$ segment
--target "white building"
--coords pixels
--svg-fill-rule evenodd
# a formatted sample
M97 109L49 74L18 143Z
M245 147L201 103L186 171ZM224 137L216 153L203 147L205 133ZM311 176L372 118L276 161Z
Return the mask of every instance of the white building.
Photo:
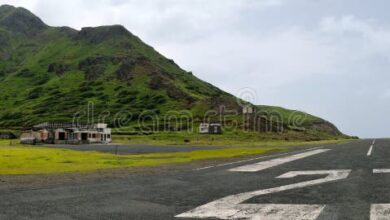
M222 125L218 123L201 123L199 127L199 133L202 134L222 134Z
M45 143L50 144L80 144L103 143L108 143L112 142L111 128L107 128L107 124L102 123L94 124L88 124L80 125L82 124L62 123L44 123L35 126L30 130L23 133L21 137L21 142L27 144Z

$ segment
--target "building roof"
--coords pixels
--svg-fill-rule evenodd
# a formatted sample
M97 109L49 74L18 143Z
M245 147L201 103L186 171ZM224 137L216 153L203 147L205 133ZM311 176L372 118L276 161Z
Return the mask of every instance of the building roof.
M56 123L50 122L46 122L44 123L43 123L33 126L33 128L38 129L56 129L61 128L68 129L72 128L87 129L91 129L96 128L97 124L90 124L72 123L61 123L63 122Z

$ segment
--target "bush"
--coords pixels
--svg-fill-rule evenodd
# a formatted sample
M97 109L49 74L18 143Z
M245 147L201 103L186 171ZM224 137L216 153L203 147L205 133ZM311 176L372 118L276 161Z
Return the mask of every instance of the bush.
M67 65L59 63L51 63L53 64L49 64L48 68L48 72L51 73L56 73L58 75L62 75L67 71L69 70L69 65Z
M114 87L114 91L118 91L122 89L124 87L120 86L119 86L115 88Z
M91 81L96 79L105 72L107 63L110 62L111 57L105 56L99 56L95 57L89 57L79 63L79 70L80 70L84 71L86 79Z
M17 75L21 77L31 77L35 75L33 72L26 68L24 69L20 71L19 71Z
M24 115L20 112L16 112L8 111L4 113L2 113L4 114L0 116L1 119L4 120L15 120L20 118Z
M123 97L117 100L117 103L125 105L125 104L129 104L133 103L137 100L136 97L132 96L126 96L124 97Z
M132 60L128 59L124 60L123 60L119 68L116 72L115 74L116 74L118 80L121 80L129 83L132 79L133 79L134 75L133 71L136 65L136 62Z
M166 97L161 95L157 95L157 96L152 97L153 102L157 104L162 104L166 102L167 101Z
M50 80L50 77L47 75L43 75L39 76L35 78L31 81L34 85L42 85L46 83Z
M29 99L35 99L39 97L42 93L43 92L43 88L42 87L38 87L30 91L27 97Z
M81 96L83 98L90 98L95 97L95 93L93 92L84 92L86 93L82 93Z

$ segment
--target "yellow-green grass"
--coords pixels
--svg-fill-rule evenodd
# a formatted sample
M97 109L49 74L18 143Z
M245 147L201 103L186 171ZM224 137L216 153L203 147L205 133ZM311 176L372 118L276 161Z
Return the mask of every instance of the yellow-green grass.
M85 152L63 149L58 149L43 147L33 147L18 145L9 146L3 142L0 147L0 175L31 174L45 174L71 172L82 172L116 168L135 167L144 167L189 162L197 160L208 159L227 158L260 154L281 149L269 148L234 148L218 150L200 150L191 152L169 153L159 153L136 155L116 155L97 152Z
M266 144L262 147L235 147L211 150L198 150L190 152L166 153L159 153L132 155L115 155L106 153L78 151L45 147L26 146L6 141L0 141L0 175L46 174L77 172L90 172L98 170L121 168L125 168L146 167L173 164L184 163L201 160L239 157L257 155L273 152L282 152L290 149L287 144L271 143Z
M274 133L262 134L251 132L232 132L227 134L219 135L197 134L198 133L178 132L172 133L167 132L165 133L161 132L149 135L114 135L114 142L126 144L139 144L162 145L175 145L210 146L240 147L264 147L287 146L315 144L326 144L346 142L350 141L352 139L342 139L342 137L329 137L329 139L318 141L305 141L304 138L296 139L290 138L297 136L292 132L281 135Z

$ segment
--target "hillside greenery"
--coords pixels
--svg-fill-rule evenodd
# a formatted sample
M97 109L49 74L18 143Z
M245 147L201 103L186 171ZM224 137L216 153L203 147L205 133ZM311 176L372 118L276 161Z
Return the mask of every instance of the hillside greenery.
M161 120L166 113L188 111L196 125L204 120L205 114L211 110L220 112L220 105L229 110L241 111L237 98L194 76L192 72L184 71L172 60L165 57L120 25L83 28L79 31L68 27L50 27L26 9L3 5L0 10L0 127L19 129L46 121L57 122L76 120L83 122L91 122L88 112L88 104L93 107L94 121L103 120L113 126L124 126L123 133L136 127L139 118L147 113L157 117ZM304 132L315 135L326 133L326 137L343 135L331 123L316 117L309 115L297 125L289 122L291 111L283 108L259 106L257 110L278 111L283 119L284 131ZM238 119L240 115L227 116L229 122ZM218 116L213 116L211 120L218 121Z

